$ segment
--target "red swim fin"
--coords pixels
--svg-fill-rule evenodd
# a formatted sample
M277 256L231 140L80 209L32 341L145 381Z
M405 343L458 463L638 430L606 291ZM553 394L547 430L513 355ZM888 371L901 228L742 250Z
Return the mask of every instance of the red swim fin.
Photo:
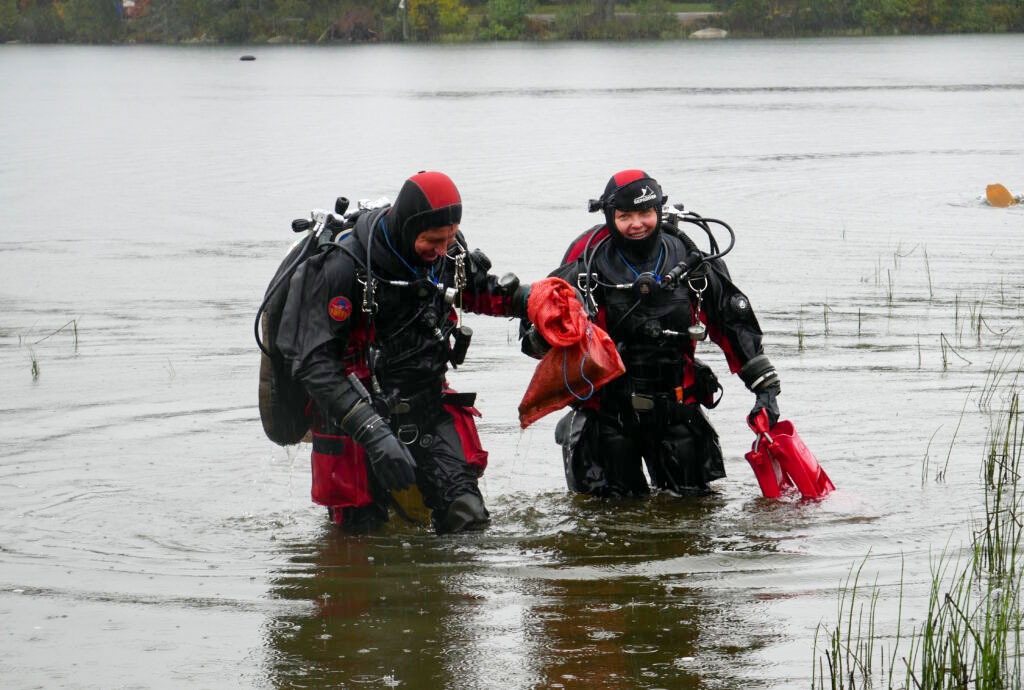
M751 450L745 456L752 468L764 497L769 498L777 498L786 490L794 486L782 469L778 462L771 457L768 452L768 445L766 441L762 442L762 437L759 433Z
M755 419L751 427L759 435L752 450L746 457L753 467L763 494L767 497L777 497L786 486L786 479L791 480L790 486L795 485L804 498L822 498L836 488L810 450L798 435L792 423L782 419L769 430L767 415L763 410ZM776 480L778 473L772 470L776 464L784 476L781 480Z
M778 461L781 468L789 476L805 498L822 498L835 489L835 487L813 454L799 436L789 420L781 420L770 430L774 442L768 445L768 453Z

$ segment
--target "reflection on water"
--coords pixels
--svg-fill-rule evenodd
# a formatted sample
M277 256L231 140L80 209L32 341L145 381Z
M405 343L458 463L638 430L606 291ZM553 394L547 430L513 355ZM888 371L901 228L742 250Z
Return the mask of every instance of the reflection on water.
M445 591L445 580L470 567L469 559L396 538L350 537L329 529L317 541L291 557L288 569L272 578L272 596L297 604L291 612L268 623L265 635L270 650L268 676L276 687L338 687L367 680L418 678L426 687L446 687L445 657L437 652L449 648L448 635L459 628L457 610L460 603ZM409 537L414 541L422 541L423 537Z
M413 92L414 97L430 99L473 99L503 97L544 98L602 96L617 96L624 97L654 95L673 95L690 96L713 95L755 95L819 93L894 92L914 91L957 92L1010 91L1024 91L1024 83L996 83L992 84L931 84L811 86L706 87L682 87L650 86L607 88L514 88L432 91Z
M372 684L377 686L493 688L514 687L728 687L732 676L706 662L713 657L741 668L753 662L743 657L757 650L769 627L753 630L728 606L728 595L716 601L686 580L698 571L714 576L723 544L707 526L721 520L726 503L716 496L684 501L663 494L650 500L620 501L568 497L560 493L533 503L528 521L515 521L524 514L523 506L500 503L494 507L499 530L440 539L395 524L377 536L349 536L328 527L313 543L292 546L285 566L272 577L272 597L292 604L265 625L267 676L275 687L312 687ZM766 538L758 548L771 552L774 543Z

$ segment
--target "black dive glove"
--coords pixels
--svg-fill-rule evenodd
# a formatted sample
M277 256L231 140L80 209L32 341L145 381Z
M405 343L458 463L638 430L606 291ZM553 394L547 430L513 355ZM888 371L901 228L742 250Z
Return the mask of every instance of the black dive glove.
M781 393L781 385L777 372L766 355L761 354L752 358L741 368L739 375L746 385L756 396L755 404L748 416L748 420L752 425L754 419L762 409L766 411L769 419L769 427L773 426L779 421L780 413L776 397Z
M467 252L468 257L471 268L474 272L478 271L485 274L489 271L492 266L492 263L485 253L478 248L471 251Z
M526 318L531 284L521 284L520 280L515 273L509 272L497 279L497 286L501 294L510 298L510 315L519 318Z
M537 330L535 325L531 324L526 328L521 327L521 331L520 336L522 339L521 351L525 354L536 359L540 359L550 351L552 347Z
M511 315L518 318L526 318L528 314L528 302L532 285L528 283L524 285L519 285L511 295Z
M754 419L762 409L766 411L769 421L769 428L773 427L778 421L780 417L780 412L777 400L777 396L781 391L781 386L777 379L774 383L767 386L755 394L756 398L755 403L751 411L748 415L748 422L753 424Z
M341 422L342 429L365 449L371 469L382 486L388 490L402 490L415 483L415 462L405 445L399 441L385 421L371 406L364 402L357 402Z

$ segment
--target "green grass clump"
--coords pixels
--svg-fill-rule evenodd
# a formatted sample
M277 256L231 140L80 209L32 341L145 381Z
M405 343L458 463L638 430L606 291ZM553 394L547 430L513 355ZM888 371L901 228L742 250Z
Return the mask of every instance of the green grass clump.
M1024 456L1024 422L1015 381L1005 407L995 410L990 391L983 398L991 421L983 466L985 515L977 521L970 546L964 550L944 550L932 563L931 585L925 621L907 632L901 626L904 612L902 571L895 634L883 644L875 623L880 589L875 582L866 603L860 580L864 562L852 571L840 588L837 620L833 627L820 626L815 639L815 662L812 672L812 688L838 690L861 688L955 689L1000 690L1023 687L1021 630L1024 614L1021 597L1024 526L1024 489L1021 485L1021 463ZM994 372L988 381L1002 380L1004 372ZM818 648L823 633L824 645Z

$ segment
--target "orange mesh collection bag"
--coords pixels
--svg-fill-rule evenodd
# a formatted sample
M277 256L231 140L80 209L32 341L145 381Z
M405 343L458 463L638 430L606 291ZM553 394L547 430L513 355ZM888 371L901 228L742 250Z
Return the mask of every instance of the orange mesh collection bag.
M585 400L607 383L625 372L625 367L613 342L606 332L589 321L573 287L562 278L547 278L532 284L527 306L529 319L552 348L540 361L518 408L521 427L525 428L542 417L564 407L575 400Z

